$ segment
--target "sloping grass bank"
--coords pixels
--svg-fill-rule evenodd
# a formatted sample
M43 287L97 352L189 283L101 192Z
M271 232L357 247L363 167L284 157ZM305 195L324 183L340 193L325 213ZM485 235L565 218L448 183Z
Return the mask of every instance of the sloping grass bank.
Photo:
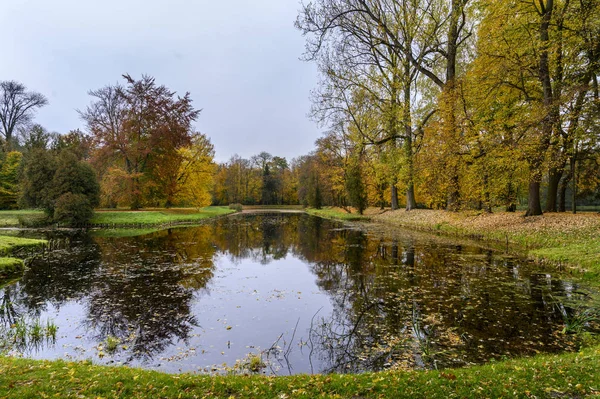
M16 251L24 249L30 249L39 248L45 245L46 241L43 240L31 239L10 236L0 235L0 278L5 278L22 273L24 265L21 259L5 256L12 254Z
M346 221L366 221L370 219L370 217L366 215L362 215L355 213L350 213L341 208L328 207L320 209L308 208L305 210L308 214L328 219Z
M196 376L188 374L174 375L144 370L119 367L94 366L89 363L71 363L62 361L48 362L0 357L0 398L32 398L49 397L72 398L245 398L352 398L356 399L377 398L545 398L579 398L600 395L600 347L586 349L580 352L561 355L542 355L532 358L513 360L468 368L440 371L395 371L354 375L303 375L287 377L243 376Z
M206 207L197 211L188 209L156 210L128 211L96 211L94 216L90 222L91 226L108 226L117 228L130 227L152 227L164 225L182 223L193 223L205 219L229 214L235 211L226 207Z
M522 213L492 213L462 212L456 213L432 210L416 210L409 212L401 210L386 212L372 217L373 221L424 231L428 231L516 245L527 252L533 258L543 259L574 267L583 272L583 277L589 280L597 280L600 276L600 215L589 213L576 215L552 213L534 217L524 217Z

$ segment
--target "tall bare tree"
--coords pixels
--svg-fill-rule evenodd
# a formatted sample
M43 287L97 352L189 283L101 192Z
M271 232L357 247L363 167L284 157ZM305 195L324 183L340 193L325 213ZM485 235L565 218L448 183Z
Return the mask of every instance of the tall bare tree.
M26 125L32 121L36 109L47 105L48 101L44 95L36 92L28 92L25 85L15 81L2 81L0 84L0 111L1 133L6 145L9 149L13 140L13 133L17 127Z

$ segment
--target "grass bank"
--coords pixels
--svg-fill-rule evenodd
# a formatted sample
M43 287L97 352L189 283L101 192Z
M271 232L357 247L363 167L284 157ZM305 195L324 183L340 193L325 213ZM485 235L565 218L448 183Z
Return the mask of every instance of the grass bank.
M357 213L351 213L341 208L331 207L326 207L321 209L307 208L306 212L311 215L329 219L345 221L366 221L371 218L367 215L361 215Z
M11 236L0 235L0 278L5 278L22 273L24 265L21 259L5 256L12 254L16 251L27 249L32 249L41 247L47 243L43 240L30 239Z
M376 398L499 398L503 397L542 398L590 397L600 394L600 347L584 349L580 352L561 355L542 355L531 358L512 360L467 368L441 371L394 371L353 375L303 375L287 377L243 376L202 376L185 374L173 375L151 371L121 367L95 366L89 363L72 363L61 361L48 362L0 357L0 398L38 398L42 397L85 398L250 398L353 398L357 399Z
M585 279L600 279L600 215L594 213L576 214L549 213L541 216L526 217L521 213L512 213L500 212L491 214L476 212L462 212L456 213L432 210L416 210L409 212L400 210L386 212L372 217L373 221L380 222L422 231L428 231L458 236L505 243L515 246L525 251L533 258L542 259L570 266L582 272Z
M207 207L199 210L187 209L168 209L132 211L124 211L102 210L96 211L94 216L90 222L91 226L109 226L117 228L126 227L152 227L171 224L184 223L193 223L205 219L224 215L235 212L227 207Z
M0 257L0 279L8 278L9 277L22 273L24 269L24 262L20 259L16 258L4 257Z

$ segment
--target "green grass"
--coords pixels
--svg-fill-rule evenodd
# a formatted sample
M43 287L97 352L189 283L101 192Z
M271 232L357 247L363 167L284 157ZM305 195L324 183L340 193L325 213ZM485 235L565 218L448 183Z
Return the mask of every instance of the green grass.
M532 256L541 259L546 259L559 264L576 264L588 271L583 275L587 279L597 279L600 275L600 237L594 240L581 240L581 242L567 242L562 245L557 246L534 249L528 253Z
M587 280L600 276L600 230L595 228L591 229L582 228L576 231L566 232L559 229L543 229L533 232L526 232L510 231L505 229L499 230L487 230L459 229L449 226L441 229L460 235L466 236L480 234L482 239L500 242L505 242L508 237L509 244L516 244L518 249L525 249L530 257L539 260L545 260L564 265L575 266L586 271L583 277Z
M0 278L6 278L23 272L24 268L24 264L21 259L6 257L0 257Z
M328 219L340 220L345 221L365 221L371 219L367 216L361 215L347 212L336 209L330 208L325 208L319 209L309 208L305 211L311 215L320 217Z
M23 260L10 257L2 257L1 255L8 255L19 249L34 248L39 248L46 244L45 240L30 239L11 236L0 235L0 276L2 278L13 276L23 272Z
M107 225L128 227L141 225L144 226L155 226L164 225L172 223L192 223L204 219L233 213L234 211L225 207L207 207L199 210L191 212L188 210L168 210L128 211L106 211L96 212L90 223L94 225Z
M517 214L498 213L493 215L479 214L473 212L445 213L441 211L432 211L421 210L413 212L400 212L392 213L389 219L386 215L376 216L374 220L405 228L442 234L451 237L462 237L485 241L491 246L507 247L514 252L527 254L534 260L547 261L567 267L579 277L594 285L600 285L600 217L596 218L591 215L577 215L549 214L529 219ZM487 220L489 223L480 223Z
M18 249L33 248L38 248L44 245L46 242L45 240L33 239L17 237L14 236L0 235L0 254L6 255L11 253Z
M0 227L19 227L25 225L29 225L38 223L46 218L46 216L43 211L37 210L0 210Z
M95 366L88 362L76 363L61 361L48 362L23 359L0 357L0 398L31 398L50 397L73 398L247 398L257 399L264 398L471 398L531 397L544 398L590 397L600 394L600 347L592 347L579 352L560 355L542 355L531 358L512 360L467 368L438 371L399 371L350 375L302 375L287 377L243 376L202 376L186 374L174 375L124 367Z

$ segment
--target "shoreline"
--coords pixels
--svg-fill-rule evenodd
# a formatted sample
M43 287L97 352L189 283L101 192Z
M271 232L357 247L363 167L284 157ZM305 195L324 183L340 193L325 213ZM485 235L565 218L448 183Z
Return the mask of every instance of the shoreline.
M369 224L374 223L395 228L402 228L449 237L468 239L477 242L510 248L512 252L526 255L529 259L540 262L548 262L566 268L575 273L587 282L600 286L600 214L592 213L573 214L551 213L533 217L526 217L520 213L499 212L490 214L483 212L465 211L456 213L436 210L415 210L408 212L404 210L386 211L371 209L363 216L349 213L339 208L326 208L322 210L308 210L309 214L334 220L364 222Z
M122 366L106 366L94 365L89 362L43 361L0 356L0 398L21 398L57 395L63 397L77 395L84 397L193 398L198 397L223 398L310 398L317 397L340 398L390 398L413 397L443 398L452 397L499 397L503 396L538 397L581 397L600 394L600 348L597 338L579 351L524 357L456 369L403 371L393 370L365 374L296 375L288 377L270 377L258 375L237 375L219 376L184 374L172 374ZM408 229L449 238L460 238L483 243L503 243L494 237L508 237L508 241L517 245L519 237L525 236L529 243L538 245L530 250L549 249L558 237L566 240L571 245L577 236L577 230L543 222L544 218L521 220L519 215L507 217L501 214L497 216L469 214L440 214L436 211L419 211L408 213L402 210L357 218L352 213L349 221L368 226L374 224L387 228ZM582 227L595 233L597 219L591 218L589 224ZM490 219L506 219L503 226L489 226ZM249 214L274 212L274 209L255 210ZM335 219L336 210L327 209L328 218ZM306 214L315 214L309 209Z

